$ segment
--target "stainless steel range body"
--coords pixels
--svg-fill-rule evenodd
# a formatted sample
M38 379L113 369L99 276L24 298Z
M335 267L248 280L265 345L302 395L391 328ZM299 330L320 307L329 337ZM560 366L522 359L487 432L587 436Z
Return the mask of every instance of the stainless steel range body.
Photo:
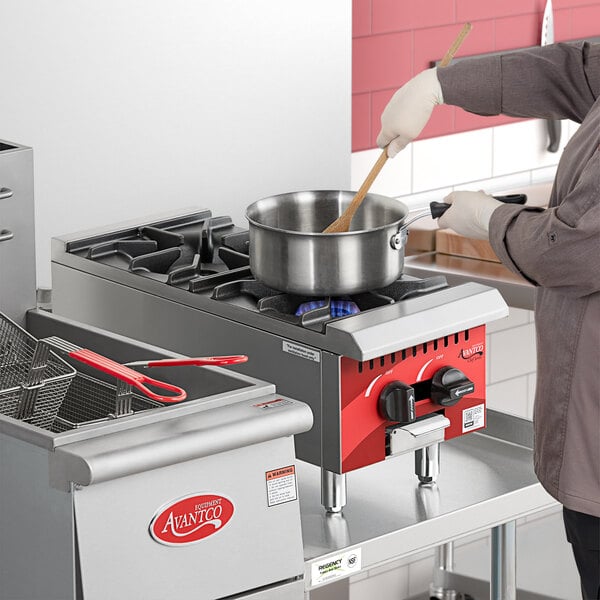
M320 299L282 294L254 280L250 271L248 233L224 217L213 217L209 210L192 209L53 239L53 308L56 313L189 355L207 353L247 353L251 360L235 369L275 384L280 392L308 403L314 413L314 427L295 439L297 457L322 467L322 502L329 511L338 512L346 502L345 473L409 451L415 451L415 471L424 484L436 481L439 442L485 428L485 324L508 314L507 306L496 289L473 283L449 287L443 277L420 279L404 276L386 288L349 297Z

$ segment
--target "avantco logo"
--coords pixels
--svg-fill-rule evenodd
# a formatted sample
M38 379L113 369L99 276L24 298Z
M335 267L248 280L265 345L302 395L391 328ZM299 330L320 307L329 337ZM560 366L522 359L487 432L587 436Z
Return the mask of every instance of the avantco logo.
M174 546L179 546L198 542L222 530L232 518L234 511L234 504L228 499L218 494L202 494L188 496L161 507L150 523L149 532L153 539L162 544Z
M465 360L471 361L480 358L484 355L484 343L475 344L469 348L463 348L459 354L459 357Z

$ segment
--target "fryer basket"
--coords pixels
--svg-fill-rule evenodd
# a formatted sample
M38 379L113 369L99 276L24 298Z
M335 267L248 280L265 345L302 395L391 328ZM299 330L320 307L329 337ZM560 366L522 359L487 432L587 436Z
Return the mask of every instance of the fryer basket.
M91 424L106 421L114 417L116 409L117 387L108 383L78 372L69 388L52 427L53 432L60 432L77 428ZM131 412L135 413L164 406L162 404L137 394L131 394Z
M39 354L47 358L43 364L37 364L35 360L38 343L35 338L0 312L0 414L15 418L45 429L50 429L71 382L75 376L76 370L52 352Z

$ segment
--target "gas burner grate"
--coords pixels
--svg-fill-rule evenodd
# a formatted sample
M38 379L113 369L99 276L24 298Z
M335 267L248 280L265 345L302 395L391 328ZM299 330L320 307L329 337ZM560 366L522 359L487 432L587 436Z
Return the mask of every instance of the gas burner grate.
M444 288L448 286L445 276L435 276L423 279L416 278L406 279L402 277L384 288L379 289L376 293L383 296L392 298L395 302L423 294L432 292Z
M199 252L201 261L205 263L214 263L215 243L215 237L217 237L217 232L229 229L234 225L231 218L227 216L221 217L213 217L204 222L202 228Z
M247 295L259 300L270 296L281 295L281 292L275 290L254 279L238 280L224 283L215 287L211 297L216 300L226 300L244 295Z
M222 271L215 274L196 278L189 281L189 291L195 293L199 293L213 290L213 299L214 293L218 288L231 283L239 283L252 277L252 274L248 266ZM238 294L233 293L226 297L231 298ZM215 299L226 299L224 296Z
M148 239L156 241L157 247L159 251L171 248L175 248L183 245L185 240L183 235L179 234L155 227L148 226L140 228L139 235L144 239Z
M254 279L232 280L216 286L211 296L213 300L227 301L242 296L248 296L256 300L256 309L260 312L303 327L323 332L327 323L349 317L356 313L391 304L408 298L435 291L448 286L444 276L436 276L427 279L401 278L383 289L372 292L365 292L340 298L318 298L282 293L269 287ZM341 315L338 311L341 305L347 306L350 302L357 308L349 313ZM307 310L298 310L302 306L307 306Z
M129 264L129 271L136 272L166 274L173 265L182 256L182 250L176 246L172 248L168 248L151 253L132 258Z
M127 233L124 239L98 239L84 250L86 258L112 265L169 285L181 287L189 282L189 289L193 292L209 290L221 283L251 276L249 269L249 233L235 227L230 216L212 217L199 213L198 218L188 223L178 221L173 223L139 227Z
M137 239L131 240L112 241L95 245L89 248L86 257L92 260L98 260L107 256L114 255L119 255L130 261L135 257L154 252L159 248L155 240L146 240Z

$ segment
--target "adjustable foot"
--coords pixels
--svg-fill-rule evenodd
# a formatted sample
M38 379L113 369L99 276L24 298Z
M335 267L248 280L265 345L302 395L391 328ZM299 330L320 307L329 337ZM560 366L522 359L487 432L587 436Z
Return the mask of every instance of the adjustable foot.
M341 512L347 501L346 488L346 475L333 472L323 468L321 470L321 502L328 513L337 513Z

